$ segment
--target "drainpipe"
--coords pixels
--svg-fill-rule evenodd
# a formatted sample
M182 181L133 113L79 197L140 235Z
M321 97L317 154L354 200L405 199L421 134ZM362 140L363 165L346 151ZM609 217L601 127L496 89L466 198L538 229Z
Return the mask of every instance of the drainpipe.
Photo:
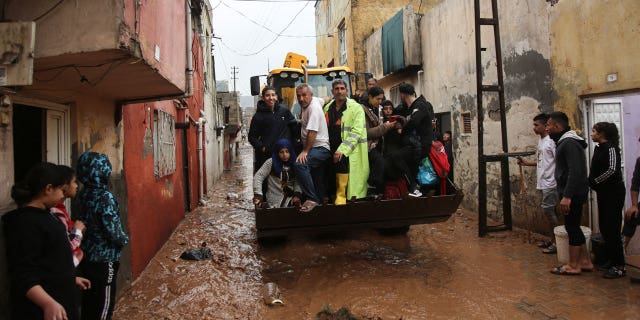
M199 198L198 203L202 206L206 205L206 201L204 199L204 172L203 155L204 145L202 134L204 125L207 121L203 112L198 120L197 125L197 148L199 168Z
M192 35L192 22L191 15L190 0L185 1L186 18L185 16L186 32L186 88L185 92L184 97L191 97L193 94L193 61L192 42L193 44Z
M419 95L422 95L423 81L423 76L424 72L423 70L419 70L417 73L418 78L419 90Z

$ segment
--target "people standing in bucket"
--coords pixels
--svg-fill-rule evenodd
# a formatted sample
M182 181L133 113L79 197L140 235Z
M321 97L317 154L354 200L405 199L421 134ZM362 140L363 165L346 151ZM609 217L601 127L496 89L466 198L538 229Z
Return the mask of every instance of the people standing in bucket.
M80 156L77 166L77 176L84 186L78 197L79 203L79 212L78 219L85 224L87 231L82 243L82 248L85 255L80 266L83 275L91 281L92 285L90 289L83 292L81 319L111 319L115 303L116 282L122 248L128 243L129 239L123 229L120 218L119 206L114 196L108 189L108 182L112 169L109 159L106 155L94 152L86 152Z
M91 286L87 280L76 276L76 269L74 265L66 227L49 211L53 206L63 200L65 181L57 165L43 162L31 168L23 181L12 186L11 195L19 208L6 214L2 218L6 243L8 269L11 281L11 290L10 295L13 319L78 319L77 292L76 286Z
M330 175L335 176L335 205L345 205L347 200L365 198L367 193L367 181L369 174L367 136L365 121L365 115L361 105L354 100L347 97L347 85L344 80L339 79L332 82L332 89L333 99L323 107L328 127L330 148L333 155L333 171Z
M331 157L328 128L325 119L322 107L323 99L314 97L312 87L307 84L301 84L296 87L296 96L302 110L301 115L301 137L303 149L295 160L295 168L297 179L297 183L304 194L305 200L300 209L303 213L309 212L322 202L326 196L325 171L327 160Z
M588 184L585 151L587 144L584 139L576 134L570 127L567 115L562 112L552 112L547 123L547 130L556 144L556 162L555 175L561 211L564 215L565 225L569 240L569 264L559 266L551 270L552 274L565 275L579 275L583 271L593 271L593 266L586 248L586 240L580 226L583 206L587 200Z
M605 243L607 257L609 265L603 277L611 279L626 276L625 261L621 236L622 218L622 212L625 200L625 188L622 176L619 143L619 133L615 123L599 122L593 126L591 133L592 140L597 143L592 157L589 178L589 185L597 194L598 215L599 227Z
M556 145L547 132L546 127L549 115L543 113L536 115L533 119L533 130L540 138L538 143L537 156L537 161L531 161L524 159L518 158L518 164L528 166L536 166L536 171L537 181L536 188L541 191L542 195L541 206L546 216L550 232L552 236L552 241L544 241L538 245L543 248L542 252L548 254L556 253L557 251L553 229L558 225L558 220L556 214L556 208L558 201L557 186L555 178L555 163Z

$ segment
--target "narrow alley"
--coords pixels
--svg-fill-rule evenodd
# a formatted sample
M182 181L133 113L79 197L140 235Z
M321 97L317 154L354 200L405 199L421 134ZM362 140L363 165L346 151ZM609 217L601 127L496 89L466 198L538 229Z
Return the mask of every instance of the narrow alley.
M476 238L476 213L461 210L448 221L438 224L412 226L407 236L382 236L373 230L322 236L292 238L281 244L258 246L255 238L250 175L251 148L242 146L240 159L216 186L206 206L189 214L141 275L120 297L115 314L115 319L317 319L316 314L327 307L333 310L345 307L358 319L603 319L637 319L640 312L640 287L629 282L628 278L613 280L602 279L600 271L573 277L553 276L548 270L557 264L555 255L542 255L535 246L525 243L525 233L520 231L497 233L485 238ZM263 305L260 289L266 282L276 282L281 289L285 305L270 307ZM202 246L203 241L213 251L211 260L198 262L182 260L178 257L187 248Z

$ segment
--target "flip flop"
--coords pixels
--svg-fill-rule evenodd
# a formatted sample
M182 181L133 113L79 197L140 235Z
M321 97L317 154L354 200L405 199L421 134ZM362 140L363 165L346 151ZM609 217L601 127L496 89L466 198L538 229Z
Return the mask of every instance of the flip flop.
M542 253L547 254L553 254L557 253L557 247L552 244L542 250L541 251Z
M319 204L313 201L309 200L308 200L300 207L299 211L302 213L307 213L312 211L315 207L319 205Z
M569 272L564 265L551 269L553 270L549 271L553 274L557 275L574 276L579 275L582 273L580 272Z
M548 248L551 244L552 246L552 242L546 241L541 241L537 243L537 246L540 248Z

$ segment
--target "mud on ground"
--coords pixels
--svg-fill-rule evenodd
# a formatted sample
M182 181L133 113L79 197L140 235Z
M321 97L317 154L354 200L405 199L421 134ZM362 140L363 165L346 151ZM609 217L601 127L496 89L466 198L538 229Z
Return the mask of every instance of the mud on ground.
M476 214L460 210L445 223L413 226L406 236L381 236L374 229L329 235L291 238L282 243L262 246L256 244L252 205L250 149L243 147L240 161L214 188L207 205L189 214L151 262L145 271L119 299L115 314L115 319L317 319L318 313L328 308L335 312L344 306L355 319L601 319L606 317L618 319L640 319L640 286L630 284L628 279L604 280L599 271L570 278L552 275L548 271L558 263L553 255L542 255L534 245L526 243L526 234L518 231L492 234L485 238L478 238ZM277 282L282 292L285 306L268 307L263 304L259 289L267 282ZM178 258L185 249L200 246L203 241L212 251L212 259L205 261L185 261Z

